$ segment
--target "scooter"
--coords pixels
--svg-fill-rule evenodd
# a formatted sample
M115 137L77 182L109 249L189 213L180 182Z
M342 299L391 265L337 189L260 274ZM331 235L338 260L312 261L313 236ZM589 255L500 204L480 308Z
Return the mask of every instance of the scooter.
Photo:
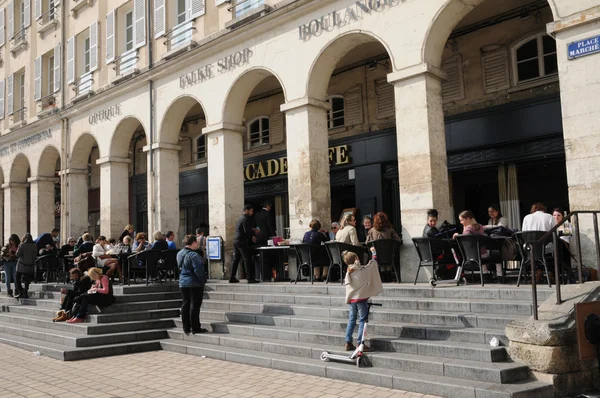
M320 359L326 362L332 361L352 364L356 364L357 367L361 367L361 364L364 358L364 347L366 336L367 328L371 306L382 306L382 304L377 303L373 303L369 301L368 303L368 309L367 318L364 326L360 345L356 349L353 353L348 356L341 355L337 354L333 354L326 351L322 352Z

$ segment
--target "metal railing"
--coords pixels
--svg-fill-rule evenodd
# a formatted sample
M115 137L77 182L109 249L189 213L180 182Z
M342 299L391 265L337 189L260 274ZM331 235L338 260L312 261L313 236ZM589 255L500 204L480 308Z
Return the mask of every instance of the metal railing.
M552 239L553 248L556 300L557 305L562 303L561 290L561 280L559 252L559 239L558 230L573 218L574 222L569 224L575 228L575 242L578 283L580 284L584 283L583 277L582 264L583 259L581 245L580 215L591 214L592 216L594 231L594 238L597 264L600 265L600 237L598 223L598 216L600 210L593 211L574 211L568 214L561 222L557 224L537 241L528 241L524 243L525 250L529 251L531 267L533 314L535 320L538 320L538 311L537 288L536 277L537 253L544 253L544 248ZM568 276L564 283L566 285L569 281Z
M196 29L194 26L194 20L188 20L176 26L172 29L166 34L167 40L164 42L167 46L167 51L170 51L185 44L186 43L191 42L193 34Z
M77 95L82 95L87 93L91 91L93 86L93 72L87 72L87 73L83 75L78 79L77 80L75 86L77 91Z
M26 107L23 107L13 112L13 123L16 123L24 121L26 117Z
M19 42L23 41L23 42L27 40L27 30L28 29L24 28L17 32L16 32L12 39L12 44L13 46L18 44Z
M49 10L44 13L39 19L38 23L42 26L44 26L50 22L56 20L57 20L58 13L57 15L58 10L57 9L58 5L52 5L49 9Z
M228 11L233 11L233 17L236 18L240 17L247 13L251 12L254 9L264 5L264 0L235 0L232 6L228 7Z
M137 63L138 57L138 49L133 49L128 51L127 51L120 56L115 60L116 64L113 68L117 71L117 75L126 75L134 71Z

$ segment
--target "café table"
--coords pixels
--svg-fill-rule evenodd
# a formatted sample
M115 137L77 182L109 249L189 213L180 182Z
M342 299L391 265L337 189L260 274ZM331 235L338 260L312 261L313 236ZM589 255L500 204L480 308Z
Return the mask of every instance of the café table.
M274 267L271 263L271 267L275 269L276 273L276 278L270 277L265 280L277 281L281 281L285 280L284 270L285 266L284 265L288 252L292 247L287 245L285 246L264 246L255 248L259 253L260 261L260 270L259 277L261 281L264 280L264 267L265 263L264 260L266 256L272 257L276 256L277 260Z

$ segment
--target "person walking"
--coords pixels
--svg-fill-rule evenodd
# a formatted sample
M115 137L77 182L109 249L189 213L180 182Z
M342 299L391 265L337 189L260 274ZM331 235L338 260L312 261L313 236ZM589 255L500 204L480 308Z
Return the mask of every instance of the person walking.
M190 334L207 333L206 329L201 328L200 319L200 307L201 307L206 279L203 260L197 252L198 248L197 236L193 235L187 235L184 239L185 248L178 252L177 257L177 263L180 270L179 279L179 285L182 297L181 315L183 323L183 329L185 334Z
M248 283L258 283L258 281L254 279L254 266L252 260L252 251L251 246L256 243L255 231L252 224L253 208L249 205L245 205L243 211L243 215L237 220L236 225L234 239L234 251L231 276L228 283L240 283L236 276L239 264L242 259L243 258L246 269Z
M18 248L16 255L18 259L16 270L16 281L15 288L17 292L16 298L29 298L28 293L30 283L33 278L35 260L37 256L37 247L30 233L26 233L23 238L21 243ZM22 279L24 279L24 289L22 283Z
M9 238L7 245L2 248L2 258L4 261L4 268L6 281L7 293L7 297L13 297L13 291L11 287L11 283L16 286L16 267L18 258L17 257L17 251L20 244L20 239L16 234L12 234Z

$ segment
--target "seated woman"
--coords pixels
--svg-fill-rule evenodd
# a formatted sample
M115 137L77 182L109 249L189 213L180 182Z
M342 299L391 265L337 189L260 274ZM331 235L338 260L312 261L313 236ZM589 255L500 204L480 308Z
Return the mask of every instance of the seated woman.
M321 243L329 241L326 231L322 230L320 221L316 220L312 220L310 224L309 223L310 231L306 232L303 238L303 243L308 244L321 245ZM321 272L320 267L315 266L314 271L314 276L316 281L321 281L328 276L327 275L329 267L323 264L329 264L329 260L324 258L319 258L314 261L322 267L323 279L321 277Z
M165 239L164 235L160 231L156 231L155 233L154 231L153 237L154 241L151 247L152 250L161 250L161 251L170 249L169 248L168 243Z
M508 219L502 215L500 210L500 206L496 205L491 205L488 209L488 214L490 218L487 225L483 228L487 229L496 227L500 226L508 228Z
M141 232L135 236L134 243L132 249L135 252L140 252L149 249L150 245L148 241L147 242L147 237L145 233Z
M102 271L107 277L111 278L115 271L115 270L119 270L120 276L122 280L122 273L120 269L118 260L114 258L109 254L108 255L105 247L108 242L104 236L100 236L97 240L93 248L92 255L96 260L99 267L101 267Z
M567 269L571 269L571 263L570 240L572 236L572 227L569 221L565 221L561 226L557 228L557 233L560 238L559 251L559 255L561 266L564 265ZM560 224L564 220L564 216L565 212L562 208L554 208L552 216L556 225Z
M82 323L87 313L88 305L96 305L102 307L107 307L114 303L113 287L108 277L102 274L102 270L99 268L90 268L88 271L88 275L95 283L87 292L79 296L74 300L77 304L77 309L73 308L74 316L66 322L69 323Z
M82 272L78 268L74 268L69 271L70 278L73 285L73 289L62 288L61 292L64 296L61 301L60 309L54 319L53 317L53 322L60 322L68 320L72 317L71 313L75 298L87 292L92 286L92 282L89 276L82 276Z
M57 255L58 258L64 258L68 255L73 253L76 241L74 237L69 237L67 244L63 245L59 251Z
M426 237L435 238L439 231L437 228L438 216L438 211L435 209L429 209L427 212L427 223L423 230L422 237Z
M341 225L341 229L336 233L335 240L338 242L349 244L357 246L360 244L358 238L356 228L356 218L352 215L348 215L343 218Z
M382 212L378 212L374 217L373 226L369 231L366 242L369 242L382 239L393 239L401 242L401 239L392 226L386 214Z

